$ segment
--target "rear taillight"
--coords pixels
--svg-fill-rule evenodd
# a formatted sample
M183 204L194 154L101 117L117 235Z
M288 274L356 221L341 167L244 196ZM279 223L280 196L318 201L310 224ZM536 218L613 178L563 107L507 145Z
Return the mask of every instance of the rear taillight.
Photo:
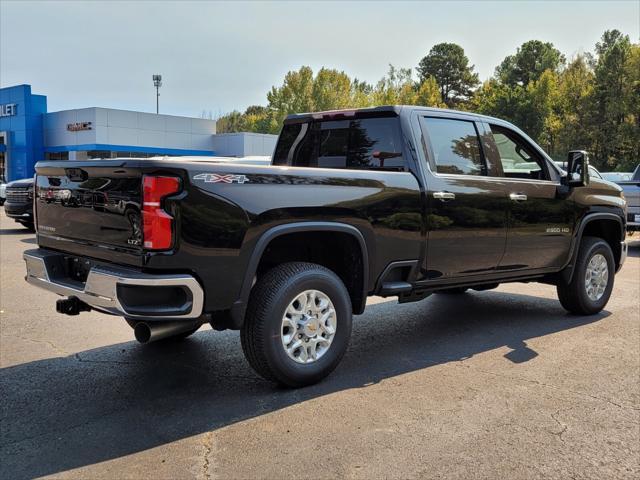
M162 250L171 248L173 244L173 217L163 210L162 205L162 199L169 195L176 193L180 191L180 179L176 177L150 176L143 176L143 207L142 211L143 229L143 244L145 249L152 250Z

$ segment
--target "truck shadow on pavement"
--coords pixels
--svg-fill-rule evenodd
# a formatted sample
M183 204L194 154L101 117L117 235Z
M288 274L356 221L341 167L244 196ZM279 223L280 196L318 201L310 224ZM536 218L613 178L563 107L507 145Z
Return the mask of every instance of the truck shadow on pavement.
M30 231L25 228L21 227L18 227L14 228L4 228L0 229L0 236L7 235L23 235L31 233Z
M4 478L18 479L49 475L129 455L255 417L334 392L367 386L395 376L450 362L459 362L480 353L507 346L513 349L504 356L504 362L526 363L538 354L526 345L528 340L596 322L609 315L606 311L590 317L569 316L556 300L496 292L473 292L462 296L433 296L417 304L397 305L395 301L368 306L366 314L355 318L351 345L341 364L329 378L317 385L298 390L282 389L262 380L250 368L243 357L237 332L214 332L207 328L179 344L142 346L128 342L5 368L0 373L2 428L0 462L0 475Z

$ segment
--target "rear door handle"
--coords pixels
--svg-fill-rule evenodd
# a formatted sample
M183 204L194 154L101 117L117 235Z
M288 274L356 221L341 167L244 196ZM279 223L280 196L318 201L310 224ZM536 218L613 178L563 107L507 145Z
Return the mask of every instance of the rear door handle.
M455 193L443 191L441 192L434 192L432 196L436 199L443 200L441 201L451 200L455 199Z
M510 195L510 199L513 201L517 201L518 202L522 201L526 201L528 197L527 196L526 194L515 193L511 193Z

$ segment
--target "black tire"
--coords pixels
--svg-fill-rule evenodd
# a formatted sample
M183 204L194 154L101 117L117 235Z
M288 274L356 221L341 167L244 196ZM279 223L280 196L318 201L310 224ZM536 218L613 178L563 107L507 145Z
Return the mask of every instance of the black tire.
M614 283L615 271L615 263L612 251L608 243L598 237L583 237L579 249L576 264L571 282L567 283L562 280L557 285L557 293L562 306L571 313L579 315L591 315L600 312L606 305L611 295ZM599 253L606 259L608 273L608 282L602 295L597 301L589 298L585 285L587 267L592 258Z
M466 293L468 289L467 287L457 287L455 288L451 288L442 290L438 290L433 293L442 294L457 295Z
M251 367L265 379L291 387L300 387L318 382L334 370L342 358L348 346L352 324L352 308L348 291L338 276L329 269L316 264L297 262L283 264L269 271L261 277L253 288L250 297L244 323L241 332L241 342L244 353ZM287 354L281 340L283 315L288 306L300 293L312 289L319 290L330 298L336 312L336 326L335 335L329 349L313 363L298 363Z
M20 224L29 231L31 232L35 232L35 227L34 223L31 222L19 221Z

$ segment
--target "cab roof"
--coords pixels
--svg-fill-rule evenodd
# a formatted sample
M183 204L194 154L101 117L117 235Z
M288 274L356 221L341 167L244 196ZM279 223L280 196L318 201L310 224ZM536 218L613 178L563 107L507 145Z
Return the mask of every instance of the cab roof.
M284 124L290 124L306 122L314 120L330 120L347 119L355 117L397 116L409 114L414 111L427 112L431 112L441 114L449 114L453 116L460 116L471 117L495 123L511 124L501 119L467 111L410 105L386 105L382 106L350 109L345 109L295 114L288 115L284 120Z

